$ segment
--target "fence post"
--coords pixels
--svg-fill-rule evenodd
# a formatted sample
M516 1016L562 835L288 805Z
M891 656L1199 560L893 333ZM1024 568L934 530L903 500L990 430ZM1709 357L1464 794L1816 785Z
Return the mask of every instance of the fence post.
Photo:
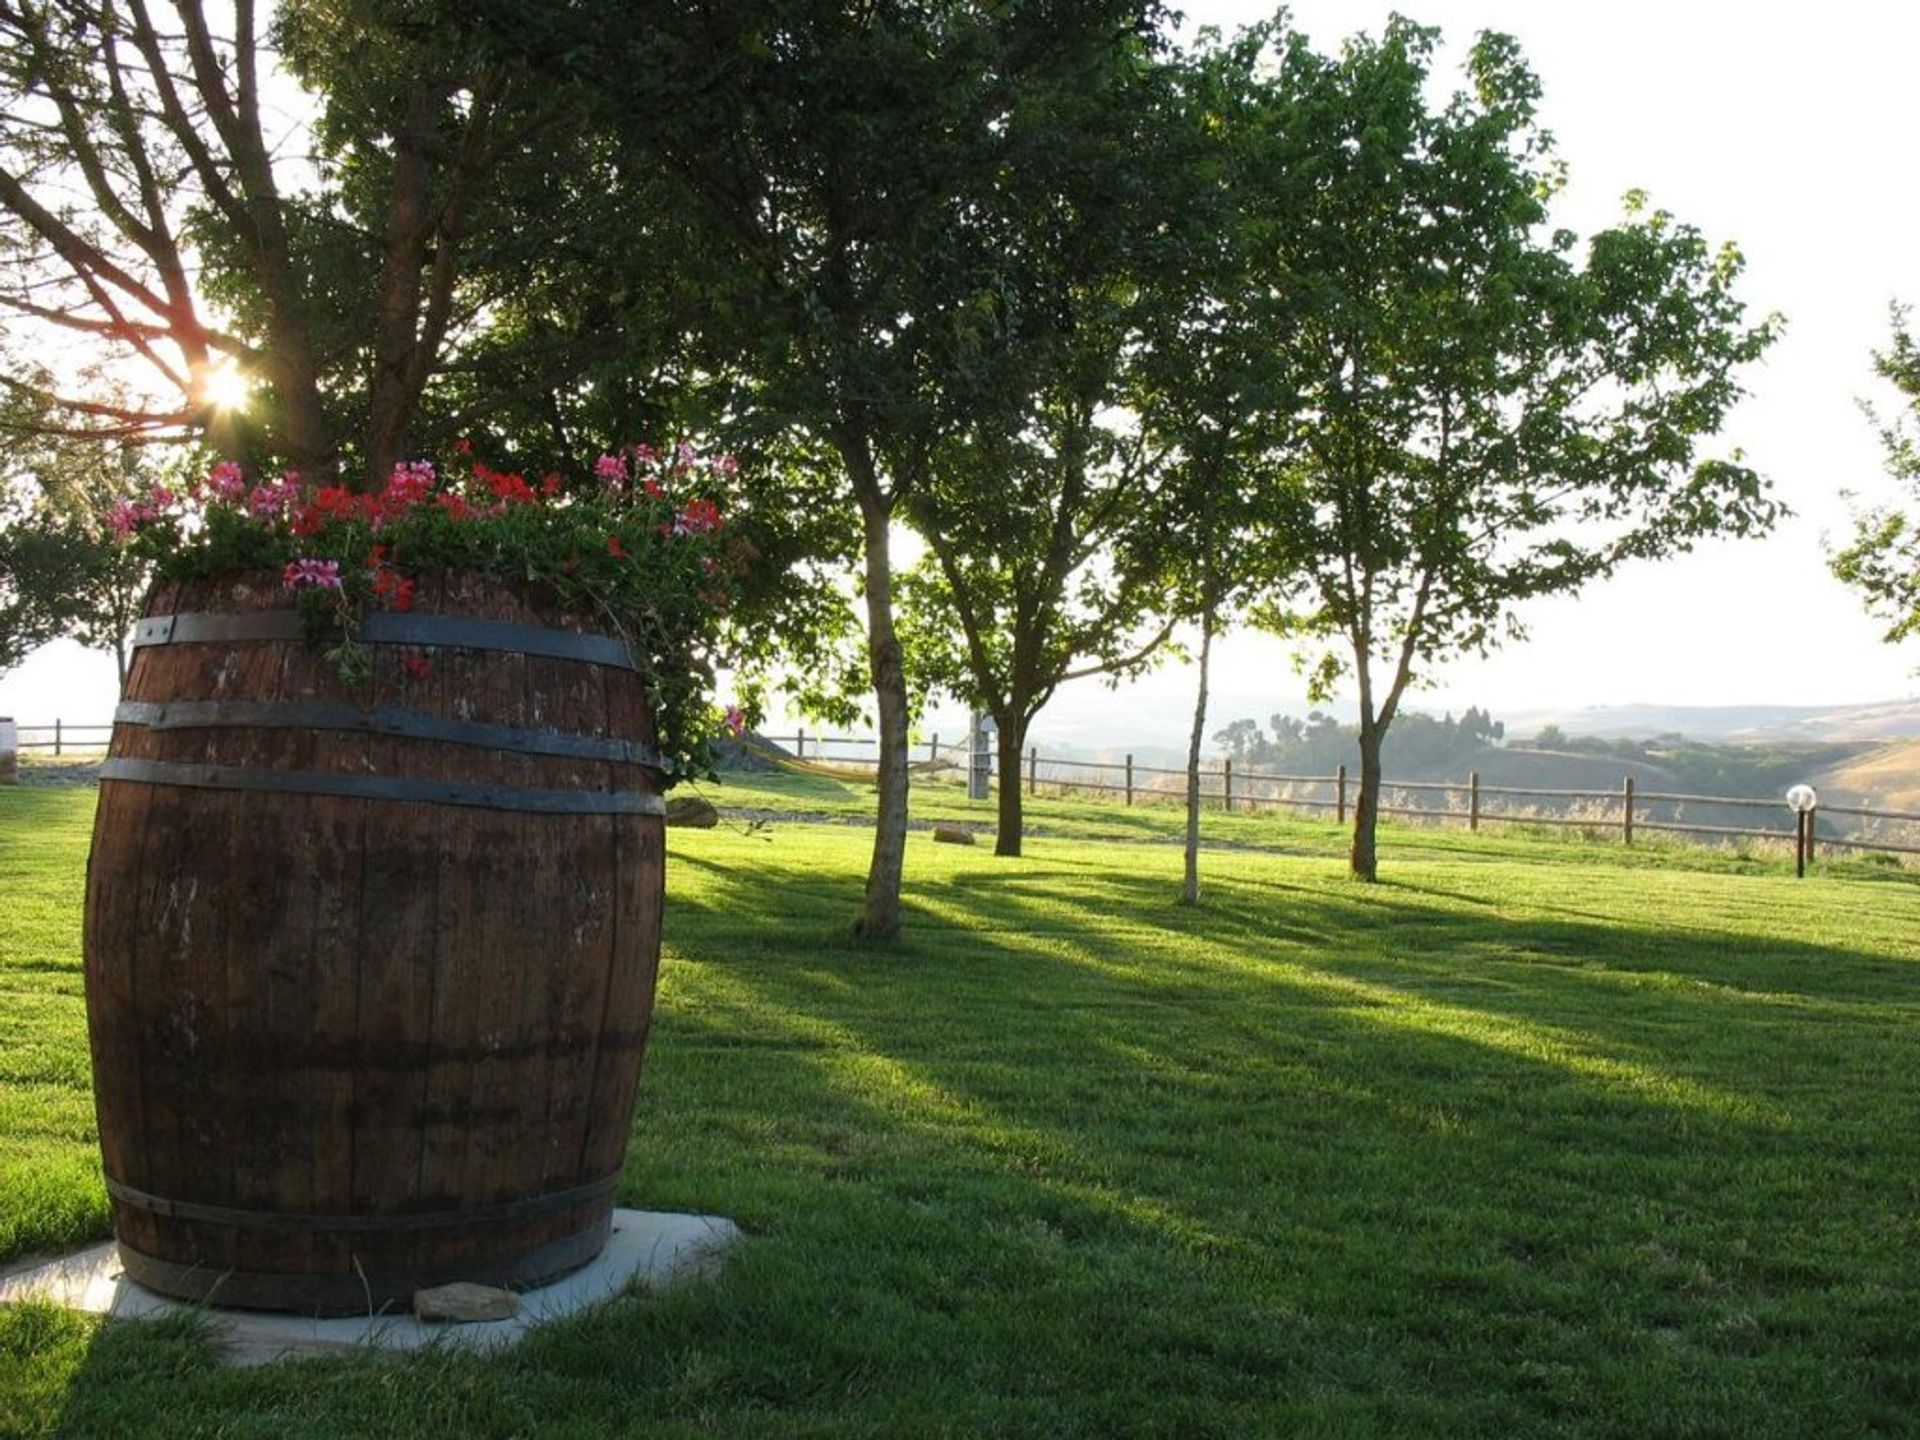
M56 758L62 756L62 721L57 716L54 722L54 739L53 752Z
M1029 796L1037 796L1037 745L1030 747L1028 772Z
M1336 790L1336 813L1337 823L1344 825L1346 818L1347 771L1345 764L1341 764L1337 769L1335 780Z
M806 733L803 727L799 727L796 738L796 759L805 760Z
M929 762L937 762L939 746L938 742L939 738L937 732L933 732L930 738L929 745Z
M1233 807L1232 784L1232 761L1230 756L1223 760L1223 799L1225 811L1230 813Z
M1126 805L1132 806L1134 799L1134 763L1132 754L1127 754L1125 768L1125 787Z
M1622 795L1623 805L1623 840L1626 845L1633 844L1633 834L1635 799L1635 780L1630 774L1624 778Z
M1814 863L1815 855L1816 832L1818 811L1817 804L1806 812L1805 851L1805 862L1809 867Z
M1470 772L1469 791L1469 826L1471 831L1477 831L1480 817L1480 776L1478 770Z
M0 716L0 785L11 785L17 783L18 747L18 733L16 723L12 717Z

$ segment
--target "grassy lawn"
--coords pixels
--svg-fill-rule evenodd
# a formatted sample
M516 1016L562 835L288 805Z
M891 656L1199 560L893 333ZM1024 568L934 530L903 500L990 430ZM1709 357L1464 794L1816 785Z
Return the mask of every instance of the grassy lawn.
M1171 836L1177 815L1041 799L1025 859L910 841L911 939L891 953L847 944L871 836L854 826L780 821L764 831L674 832L663 990L622 1201L734 1216L752 1235L718 1282L616 1303L491 1362L441 1353L224 1371L194 1325L98 1325L39 1307L0 1313L0 1435L286 1436L859 1435L1763 1435L1920 1434L1920 885L1911 874L1825 868L1797 884L1778 858L1540 843L1523 836L1390 831L1377 888L1346 881L1330 825L1222 816L1211 832L1245 847L1208 853L1206 906L1177 909L1178 848L1113 841ZM79 904L91 791L0 791L0 1255L55 1249L102 1226L78 983ZM827 816L857 809L861 787L779 778L711 790L719 804ZM928 794L920 818L984 817L957 796Z

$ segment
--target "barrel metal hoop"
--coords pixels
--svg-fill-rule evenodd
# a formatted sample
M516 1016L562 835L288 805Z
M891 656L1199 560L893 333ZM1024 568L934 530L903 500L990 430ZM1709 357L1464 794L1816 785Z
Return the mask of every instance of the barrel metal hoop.
M618 738L452 720L397 706L364 708L321 702L194 701L147 702L127 701L116 707L115 722L163 731L208 728L299 729L350 732L447 742L510 753L553 756L631 764L663 772L665 768L656 751L640 742Z
M523 1221L610 1199L616 1190L621 1175L617 1171L586 1184L513 1201L449 1210L378 1215L281 1212L182 1201L154 1195L105 1176L105 1185L110 1197L125 1205L160 1217L256 1230L313 1233L418 1231L439 1230Z
M354 638L365 643L472 649L588 662L625 670L638 669L626 643L617 636L456 616L377 611L362 617L354 628ZM252 612L190 612L148 617L137 624L131 645L136 648L153 645L253 641L300 641L307 633L302 615L293 609Z
M604 1249L612 1229L610 1210L602 1211L573 1233L498 1257L412 1265L372 1256L351 1255L352 1272L273 1272L222 1269L203 1263L184 1263L147 1254L120 1238L117 1250L127 1278L149 1290L198 1304L287 1312L318 1317L397 1313L409 1307L416 1290L459 1280L526 1291L539 1289L584 1266Z
M659 816L666 812L660 796L642 793L528 789L501 785L455 783L421 778L315 772L301 772L115 757L103 763L100 778L165 786L316 795L401 802L439 804L505 811L567 815L629 814Z

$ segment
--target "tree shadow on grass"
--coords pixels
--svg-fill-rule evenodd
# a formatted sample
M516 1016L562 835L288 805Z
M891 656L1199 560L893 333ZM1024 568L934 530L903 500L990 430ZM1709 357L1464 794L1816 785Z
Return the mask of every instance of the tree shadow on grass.
M238 1376L212 1372L178 1336L108 1336L64 1378L63 1424L74 1433L202 1434L216 1420L240 1433L474 1433L612 1433L690 1425L724 1433L1251 1433L1299 1428L1477 1433L1768 1430L1789 1416L1898 1414L1914 1282L1893 1205L1913 1142L1888 1107L1912 1102L1915 1062L1890 1050L1917 992L1911 973L1855 946L1771 942L1751 954L1640 924L1540 914L1503 920L1448 896L1239 877L1212 881L1206 908L1177 910L1165 876L1129 876L1041 858L1008 870L974 859L913 879L908 946L894 954L830 940L859 890L796 859L755 855L734 863L677 854L692 882L669 905L672 950L622 1201L734 1216L754 1235L720 1282L567 1322L507 1358L308 1365ZM1875 1102L1850 1130L1842 1111L1853 1049L1876 1055Z
M1880 1070L1878 1115L1845 1134L1846 1079L1827 1069L1816 1087L1749 1071L1774 1045L1702 1046L1735 1023L1756 963L1751 957L1695 957L1696 968L1730 964L1738 993L1662 993L1657 1016L1615 1015L1617 996L1592 994L1587 978L1535 960L1472 958L1513 973L1467 983L1448 973L1447 946L1487 945L1484 923L1446 911L1424 917L1416 959L1374 953L1302 962L1296 934L1228 968L1218 954L1139 953L1122 892L1140 881L1082 882L1067 905L994 881L991 924L960 928L942 906L942 885L977 915L979 879L919 883L917 904L952 943L937 974L878 988L833 1011L831 1054L879 1057L902 1106L978 1169L1045 1174L1049 1186L1092 1188L1195 1263L1265 1266L1305 1246L1342 1252L1315 1272L1308 1293L1458 1291L1454 1322L1505 1335L1513 1306L1530 1313L1531 1338L1509 1335L1518 1352L1551 1367L1538 1338L1600 1340L1619 1359L1673 1331L1736 1324L1752 1309L1818 1307L1856 1265L1911 1297L1892 1228L1904 1164L1849 1154L1863 1139L1908 1150L1896 1112L1914 1096L1911 1061ZM1824 1068L1882 1022L1837 999L1773 1041L1816 1044L1811 1066ZM732 973L757 1013L810 1015L820 998L789 969L755 967ZM1626 934L1651 943L1658 929L1531 921L1517 945L1604 955ZM1789 943L1761 964L1858 966L1905 1000L1913 989L1867 951ZM1353 909L1375 900L1299 895L1307 934L1349 933ZM1420 1302L1377 1302L1406 1331L1378 1343L1391 1350L1424 1325ZM1244 923L1215 938L1242 953L1252 946ZM934 1007L961 1013L932 1033L925 1015ZM1181 931L1206 938L1218 923L1197 917ZM1105 922L1075 927L1075 907Z

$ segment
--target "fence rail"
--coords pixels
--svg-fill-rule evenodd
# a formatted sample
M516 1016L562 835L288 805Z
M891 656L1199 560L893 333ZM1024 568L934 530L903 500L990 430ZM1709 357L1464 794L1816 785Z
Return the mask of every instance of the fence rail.
M111 734L112 724L74 724L57 718L48 725L19 724L19 750L49 750L57 757L74 750L105 749ZM38 739L27 739L31 734L43 737Z
M1795 829L1715 822L1692 812L1700 806L1763 811L1790 818L1784 800L1640 790L1630 776L1616 789L1486 785L1475 771L1464 782L1384 780L1378 810L1382 815L1440 823L1462 823L1476 832L1483 824L1529 825L1616 834L1629 846L1638 832L1795 843ZM1234 769L1230 760L1201 771L1203 802L1228 811L1279 808L1331 813L1344 824L1358 795L1358 778L1341 766L1333 775L1305 775ZM1147 797L1165 798L1170 792L1151 783L1158 778L1185 778L1186 770L1138 764L1131 754L1109 762L1045 756L1032 746L1023 760L1027 790L1121 795L1129 806ZM1836 850L1920 856L1920 812L1825 804L1812 817L1814 845ZM765 738L806 760L873 766L875 739L800 733ZM1840 833L1832 822L1841 817L1912 829L1912 834ZM938 735L912 749L932 763L944 755ZM964 746L944 746L946 762L963 770L970 761ZM1512 806L1516 802L1548 802L1558 812ZM1405 803L1420 797L1437 797L1437 804ZM1303 786L1317 793L1296 793Z
M1464 782L1383 780L1378 810L1383 815L1441 823L1462 823L1476 832L1484 823L1558 827L1617 833L1629 845L1638 831L1731 839L1796 840L1795 830L1705 822L1686 807L1704 806L1786 813L1784 801L1639 790L1630 776L1615 790L1483 785L1476 771ZM1235 769L1229 760L1201 771L1203 801L1228 811L1275 808L1334 813L1336 823L1345 823L1357 798L1358 782L1342 765L1331 775L1304 775ZM1131 754L1112 762L1046 756L1031 746L1023 766L1026 788L1123 796L1125 805L1178 793L1152 782L1170 777L1184 779L1186 770L1137 764ZM1920 857L1920 812L1824 804L1812 816L1814 846ZM811 735L801 732L763 737L803 760L866 767L877 765L877 738L870 736ZM48 725L18 725L20 751L50 751L55 756L103 748L111 734L111 724L75 724L57 718ZM971 758L961 745L942 745L937 734L911 748L910 757L924 750L926 762L964 768ZM1593 807L1592 813L1545 813L1483 804L1487 801L1547 801L1571 811L1580 804ZM1841 818L1912 829L1911 833L1835 833L1831 821ZM1406 803L1421 796L1438 796L1438 804ZM1302 786L1321 793L1295 793Z

